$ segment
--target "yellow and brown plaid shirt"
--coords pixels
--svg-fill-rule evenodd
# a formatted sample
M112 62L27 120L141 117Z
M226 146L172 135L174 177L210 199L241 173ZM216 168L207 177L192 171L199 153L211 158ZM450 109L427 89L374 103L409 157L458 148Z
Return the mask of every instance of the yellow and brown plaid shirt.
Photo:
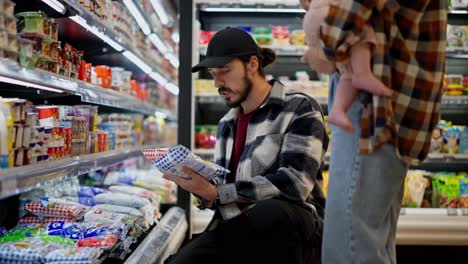
M375 0L347 0L338 5L332 5L329 13L321 29L322 48L329 59L339 62L347 61L350 48L362 38L364 24L370 23L376 32L377 43L373 52L373 73L393 90L393 96L388 98L365 95L363 113L361 124L360 152L364 154L369 153L387 143L393 144L397 147L400 158L408 164L419 164L425 159L429 151L432 131L439 121L441 97L443 93L443 79L445 68L446 33L447 23L447 0L387 0L383 9L377 9Z

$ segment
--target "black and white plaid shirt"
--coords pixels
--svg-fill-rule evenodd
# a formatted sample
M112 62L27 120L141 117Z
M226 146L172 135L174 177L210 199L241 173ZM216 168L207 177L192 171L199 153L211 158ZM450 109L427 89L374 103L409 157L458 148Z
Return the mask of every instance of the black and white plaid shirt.
M218 208L225 220L235 217L254 205L256 201L274 198L283 199L321 213L324 207L324 197L320 186L316 184L317 175L320 175L324 157L328 144L328 139L319 105L314 103L310 97L300 94L286 93L286 89L280 82L275 81L269 96L261 106L255 112L248 126L245 147L238 164L235 183L226 183L226 177L215 178L214 182L218 188L219 195ZM233 108L219 121L215 154L216 163L228 169L234 144L236 121L240 108ZM211 206L202 201L201 207Z

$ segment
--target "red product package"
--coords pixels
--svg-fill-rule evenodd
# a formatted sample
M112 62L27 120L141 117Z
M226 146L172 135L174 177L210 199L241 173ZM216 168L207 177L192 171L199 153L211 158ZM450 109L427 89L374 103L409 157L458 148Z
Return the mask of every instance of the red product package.
M82 218L86 209L83 206L66 204L52 204L52 206L46 207L41 204L41 202L33 201L34 202L27 203L24 207L26 210L37 216L42 217L55 217L68 218L78 220Z
M18 221L18 225L23 224L45 224L55 222L76 222L76 220L67 218L53 217L45 217L41 219L36 216L27 216L22 218Z
M161 148L159 149L142 149L142 152L146 158L152 161L158 160L164 156L170 149L168 148Z
M199 44L202 45L208 45L208 44L213 36L216 32L214 31L207 31L201 30L200 33L199 40Z
M104 236L91 237L79 240L77 243L78 248L79 247L97 247L101 248L106 249L112 248L118 241L118 239L117 235L102 235Z

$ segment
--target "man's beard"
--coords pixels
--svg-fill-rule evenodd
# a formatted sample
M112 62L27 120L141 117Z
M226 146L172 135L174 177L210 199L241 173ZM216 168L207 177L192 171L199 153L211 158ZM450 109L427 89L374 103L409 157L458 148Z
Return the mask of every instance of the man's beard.
M240 97L236 101L226 102L226 105L231 108L236 108L238 107L246 100L250 93L252 89L253 85L252 80L248 78L247 74L245 74L243 78L243 88L240 93ZM232 92L232 89L222 86L224 87L219 88L218 90L219 94L220 94L226 91Z

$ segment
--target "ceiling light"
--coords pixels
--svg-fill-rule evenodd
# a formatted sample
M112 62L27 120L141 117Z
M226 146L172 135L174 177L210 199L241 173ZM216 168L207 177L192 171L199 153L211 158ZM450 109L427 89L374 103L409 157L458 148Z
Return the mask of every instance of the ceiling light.
M64 91L53 88L37 84L25 81L23 81L7 77L0 76L0 82L3 82L17 85L35 88L43 90L45 90L58 93L64 93L62 92Z
M133 1L134 0L123 0L123 2L134 18L138 24L145 35L148 35L152 32L148 23L145 19L143 15Z
M169 18L164 8L161 4L160 0L150 0L151 3L154 9L162 24L167 25L169 24Z
M305 13L305 10L300 8L223 8L208 7L204 8L201 8L201 11L210 12L247 12L266 13Z
M149 66L139 58L131 52L129 51L124 51L123 54L126 57L137 66L144 72L148 74L149 73L152 71L151 67Z
M179 93L179 88L175 85L171 83L170 83L167 85L163 87L170 92L175 95L178 95Z
M63 4L56 0L42 0L42 1L58 12L62 14L65 14L66 10L65 6Z
M148 37L155 47L163 54L167 52L168 50L167 46L164 43L157 34L153 33L152 34L148 36Z
M171 36L172 40L176 43L179 43L180 39L180 37L179 32L175 31L174 31Z
M164 86L168 83L167 79L162 76L162 75L157 72L152 72L148 75L152 78L158 83L163 86Z
M158 111L156 111L155 114L155 116L160 118L165 119L168 117L168 114Z
M92 33L108 44L117 51L119 52L123 50L123 47L115 41L106 35L104 33L94 26L89 25L86 20L82 17L76 15L69 18L71 19Z

